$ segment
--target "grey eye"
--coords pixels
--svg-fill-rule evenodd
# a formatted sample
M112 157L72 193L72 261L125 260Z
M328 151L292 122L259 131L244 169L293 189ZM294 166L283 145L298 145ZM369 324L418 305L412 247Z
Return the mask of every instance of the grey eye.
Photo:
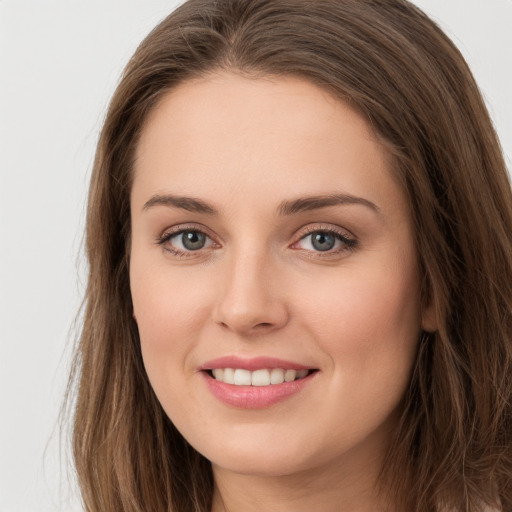
M206 235L200 232L196 231L185 231L181 233L181 243L184 249L191 251L202 249L206 244L207 239Z
M355 247L357 241L333 230L321 230L313 231L302 237L294 246L294 247L317 253L339 253L346 249L347 250Z
M311 238L311 244L314 249L318 251L326 251L330 250L335 247L336 241L336 237L332 233L326 232L316 232L309 235Z
M158 245L162 246L167 251L173 254L181 256L192 255L193 252L198 252L215 246L215 244L211 237L199 229L189 228L191 229L184 229L169 233L167 233L157 240Z

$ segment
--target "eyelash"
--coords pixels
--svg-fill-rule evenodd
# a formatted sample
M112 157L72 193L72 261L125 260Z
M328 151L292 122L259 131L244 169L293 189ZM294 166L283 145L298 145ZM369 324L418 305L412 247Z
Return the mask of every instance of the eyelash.
M170 245L166 245L171 239L180 235L187 232L199 233L203 235L209 239L213 241L213 239L204 229L194 225L186 226L180 226L178 229L170 231L165 231L156 241L157 245L161 246L165 250L169 252L175 256L179 258L183 258L192 257L197 253L198 253L202 250L200 249L196 251L188 250L190 251L185 251L175 248Z
M312 226L307 228L297 241L291 246L295 245L315 233L320 233L333 236L342 243L342 247L335 250L330 249L324 252L320 251L313 251L305 249L298 249L309 253L313 253L315 258L319 257L324 258L335 257L345 252L354 250L357 246L357 239L350 235L348 235L346 231L339 230L332 227L324 226Z
M354 250L358 243L355 237L348 236L346 232L325 226L311 226L303 233L297 241L292 244L292 247L313 234L320 233L333 236L344 245L336 250L317 251L297 248L294 250L299 250L314 254L314 257L326 258L336 256L341 253ZM186 232L199 233L205 236L216 245L218 245L208 233L203 229L192 225L190 226L180 226L178 229L164 232L156 241L157 245L162 247L167 251L179 258L183 258L192 257L198 253L203 249L184 251L166 244L173 238L178 236Z

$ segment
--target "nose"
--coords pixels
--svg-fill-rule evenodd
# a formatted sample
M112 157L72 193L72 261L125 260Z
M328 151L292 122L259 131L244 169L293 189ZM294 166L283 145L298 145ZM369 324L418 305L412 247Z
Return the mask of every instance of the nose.
M279 270L266 258L253 255L245 255L233 256L222 277L223 283L213 313L213 320L221 326L241 335L247 335L268 333L284 327L289 319L289 313L279 278Z

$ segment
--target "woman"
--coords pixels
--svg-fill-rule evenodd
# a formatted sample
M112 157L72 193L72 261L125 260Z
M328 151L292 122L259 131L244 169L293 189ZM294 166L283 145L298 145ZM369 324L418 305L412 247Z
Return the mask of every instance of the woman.
M460 53L432 21L405 0L252 0L190 0L157 26L135 53L112 100L99 143L91 184L87 224L87 252L90 264L84 326L73 375L79 381L74 434L74 457L87 511L368 510L410 511L512 509L511 377L512 291L512 195L498 141L475 83Z

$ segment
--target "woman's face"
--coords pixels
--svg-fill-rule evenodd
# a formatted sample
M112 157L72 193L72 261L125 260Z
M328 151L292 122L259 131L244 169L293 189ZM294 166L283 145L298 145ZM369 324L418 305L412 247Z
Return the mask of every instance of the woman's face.
M356 473L377 465L396 419L397 408L409 381L422 321L419 298L419 278L411 222L405 197L392 175L388 156L361 115L308 82L294 77L250 79L225 73L181 84L166 95L149 116L138 147L131 201L132 231L130 275L135 317L138 325L144 362L150 382L166 413L190 444L212 461L214 470L261 475L288 475L297 472L345 467Z

